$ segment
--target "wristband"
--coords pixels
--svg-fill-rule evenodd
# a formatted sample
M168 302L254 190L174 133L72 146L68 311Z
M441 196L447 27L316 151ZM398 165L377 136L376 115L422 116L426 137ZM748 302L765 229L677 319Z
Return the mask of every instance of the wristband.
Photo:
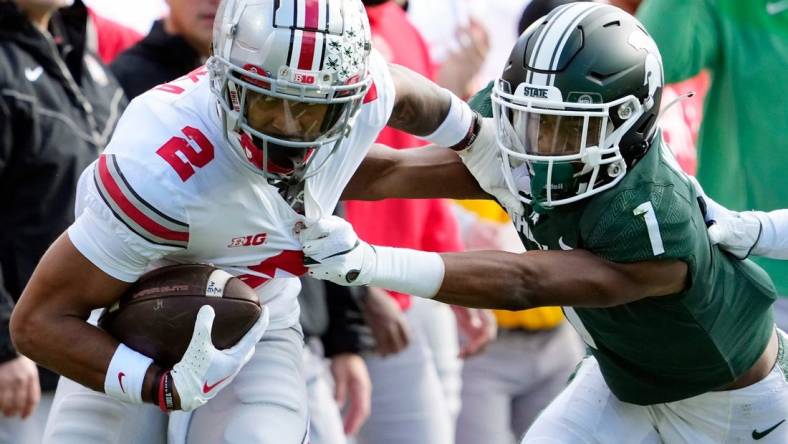
M170 371L166 371L161 374L158 385L157 403L162 412L166 413L175 410L173 390L173 379Z
M439 254L403 248L396 248L375 246L376 256L375 271L369 285L425 298L431 298L435 296L442 285L445 269L444 261Z
M458 151L468 146L457 147L468 138L470 133L473 133L474 125L474 113L468 104L446 89L446 91L451 96L451 101L448 114L438 128L432 133L423 138L439 146L449 147Z
M462 152L468 148L476 141L477 137L481 131L483 118L479 113L474 111L473 113L471 126L470 126L466 135L461 141L454 145L449 147L448 148L454 151L458 151L462 156Z
M142 389L145 376L148 368L153 363L152 359L137 352L121 343L116 350L111 360L105 377L104 390L106 394L116 399L126 402L137 404L142 404Z

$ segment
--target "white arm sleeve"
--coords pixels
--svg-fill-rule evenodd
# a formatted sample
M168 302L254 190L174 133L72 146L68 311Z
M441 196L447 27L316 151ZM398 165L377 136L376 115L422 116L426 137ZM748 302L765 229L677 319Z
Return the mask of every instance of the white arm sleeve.
M788 259L788 209L782 209L769 212L754 212L755 216L761 221L762 229L761 235L752 252L753 255L761 256L776 259Z

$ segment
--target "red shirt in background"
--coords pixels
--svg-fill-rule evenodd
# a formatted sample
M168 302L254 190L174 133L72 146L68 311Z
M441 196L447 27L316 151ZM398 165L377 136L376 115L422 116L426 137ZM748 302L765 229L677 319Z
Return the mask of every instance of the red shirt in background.
M132 29L111 20L102 17L96 14L92 9L88 8L88 14L94 29L97 42L96 52L105 64L109 64L116 56L134 44L141 40L143 36Z
M660 117L660 123L663 129L663 134L665 139L682 169L689 174L695 175L696 171L697 161L696 145L700 124L702 119L703 103L709 84L709 75L705 72L685 81L666 85L663 90L662 101L663 108L680 95L693 91L695 95L676 104Z
M411 248L435 252L458 251L463 249L456 220L447 201L438 199L407 200L399 199L390 199L378 202L346 201L346 215L361 238L370 243L379 245ZM379 5L366 7L372 31L373 45L388 61L404 66L429 78L433 77L432 66L427 46L418 32L407 19L405 12L392 1ZM396 148L416 147L426 144L422 140L403 132L387 127L378 137L377 142ZM404 310L410 306L410 296L394 292L390 292Z

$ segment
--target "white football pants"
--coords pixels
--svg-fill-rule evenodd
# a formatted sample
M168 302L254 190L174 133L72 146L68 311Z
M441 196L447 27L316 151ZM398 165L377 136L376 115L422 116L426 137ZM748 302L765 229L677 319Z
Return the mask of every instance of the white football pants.
M267 331L258 344L254 355L231 383L205 405L188 414L174 411L170 439L171 443L206 444L301 444L307 440L307 406L304 380L302 373L302 355L303 339L299 327ZM124 403L92 390L65 378L61 378L57 389L44 436L44 444L164 444L167 440L168 416L152 404L138 405Z
M788 444L788 384L785 373L780 365L776 365L768 376L755 384L737 390L709 392L679 401L645 406L631 404L620 401L614 396L605 383L596 360L591 356L584 360L574 380L548 407L539 417L523 439L521 444L616 444L624 442L628 444L726 444L756 442L760 444Z

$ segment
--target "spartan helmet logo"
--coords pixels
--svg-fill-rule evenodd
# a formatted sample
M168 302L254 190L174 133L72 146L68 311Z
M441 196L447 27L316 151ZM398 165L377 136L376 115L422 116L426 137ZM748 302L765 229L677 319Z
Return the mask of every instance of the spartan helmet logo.
M654 97L657 89L662 87L664 83L664 77L661 56L655 42L645 31L638 27L629 36L628 43L636 49L647 51L645 63L645 70L644 85L648 85L649 90L648 97L644 102L644 107L649 110L654 104Z

